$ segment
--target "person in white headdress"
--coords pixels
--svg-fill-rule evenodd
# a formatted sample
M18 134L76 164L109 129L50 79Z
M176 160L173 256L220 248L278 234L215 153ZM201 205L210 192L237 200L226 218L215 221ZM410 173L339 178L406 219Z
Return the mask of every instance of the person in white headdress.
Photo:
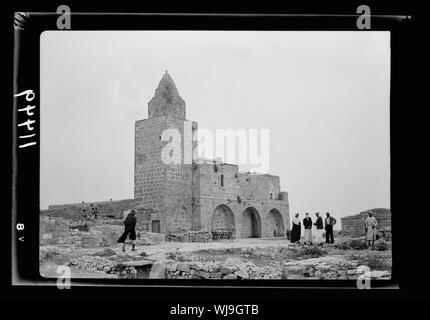
M372 242L372 245L373 247L376 237L377 228L376 230L377 223L377 221L376 219L373 215L373 213L374 212L370 211L368 212L368 216L366 220L367 236L368 246L370 246Z

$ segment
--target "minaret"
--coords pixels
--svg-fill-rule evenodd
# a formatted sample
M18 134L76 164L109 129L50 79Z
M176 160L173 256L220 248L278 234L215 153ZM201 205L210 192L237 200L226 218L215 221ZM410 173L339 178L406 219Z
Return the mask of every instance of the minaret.
M148 117L151 118L157 117L161 115L171 115L185 120L186 114L185 101L181 98L175 84L173 80L166 70L155 91L154 97L149 101L148 106Z
M162 233L182 229L191 230L192 202L192 164L184 162L184 145L192 142L192 134L184 129L189 123L186 119L185 102L180 96L172 78L166 71L159 82L154 95L148 104L148 119L136 120L135 127L135 146L134 197L137 206L151 212L151 222L159 226ZM162 154L166 146L174 144L180 148L180 163L172 164L167 164L163 161ZM175 142L163 139L163 133L173 131L178 131ZM197 123L193 122L192 130L197 129Z

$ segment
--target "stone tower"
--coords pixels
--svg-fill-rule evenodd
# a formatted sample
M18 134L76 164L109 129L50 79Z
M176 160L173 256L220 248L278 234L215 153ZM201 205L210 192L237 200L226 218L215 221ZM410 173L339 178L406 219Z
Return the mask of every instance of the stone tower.
M163 131L173 129L180 132L181 150L184 151L184 125L186 121L186 112L185 101L181 98L174 82L170 75L166 71L159 83L154 95L148 104L148 119L139 120L135 122L135 155L134 196L137 206L146 210L152 214L151 221L156 220L160 227L160 232L176 231L182 229L190 230L192 222L192 163L184 163L184 156L182 152L180 164L165 164L161 156L163 147L170 141L162 141ZM192 127L195 131L198 124L192 123ZM186 135L186 139L193 139Z

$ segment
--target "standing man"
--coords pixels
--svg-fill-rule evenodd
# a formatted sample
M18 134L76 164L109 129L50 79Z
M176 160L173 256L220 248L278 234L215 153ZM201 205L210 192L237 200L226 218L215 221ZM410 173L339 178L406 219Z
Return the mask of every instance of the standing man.
M322 217L319 216L319 212L315 213L316 217L316 221L314 224L316 228L315 231L315 242L319 244L322 244L323 240L322 238L324 226L323 225L323 221Z
M372 241L372 246L373 246L375 241L376 235L376 231L377 221L376 219L373 215L373 211L369 211L368 213L368 217L367 217L366 221L367 237L368 245L369 247Z
M295 243L299 241L300 241L301 235L301 223L298 217L299 217L299 213L296 213L295 216L292 221L291 241L291 243Z
M124 221L125 230L124 231L120 238L118 239L118 243L123 243L122 251L125 252L125 242L128 236L131 241L132 247L132 251L136 251L135 249L135 245L136 235L135 228L137 220L135 216L135 211L131 210Z
M325 223L326 239L326 243L334 243L334 240L333 227L336 223L337 222L335 218L330 216L330 215L327 211L326 216Z
M307 243L312 245L312 239L313 241L312 232L312 220L309 216L309 213L305 213L305 217L303 221L304 229L304 241L305 245Z

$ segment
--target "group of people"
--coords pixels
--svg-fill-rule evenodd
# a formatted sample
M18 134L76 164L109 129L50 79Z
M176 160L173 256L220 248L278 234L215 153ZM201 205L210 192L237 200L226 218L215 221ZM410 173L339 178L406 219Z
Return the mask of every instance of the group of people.
M334 243L333 227L337 222L335 218L331 216L329 212L326 213L326 217L324 221L319 212L315 213L316 217L316 221L314 223L309 215L309 213L305 213L305 218L303 219L304 233L304 243L312 245L314 242L318 244L323 244L323 232L325 229L325 243ZM301 238L301 226L302 224L299 218L299 213L296 213L293 219L293 223L291 233L290 241L293 243L299 242ZM315 226L315 239L314 241L313 234L313 226Z
M323 242L323 230L325 230L325 243L334 243L333 227L336 223L336 219L327 212L326 217L324 222L318 211L315 215L317 220L313 223L312 219L309 215L309 213L305 213L305 218L303 219L304 233L304 243L312 245L313 243L322 244ZM373 211L368 211L368 217L364 221L368 245L369 246L373 246L376 239L377 229L376 230L377 220L373 215ZM290 241L294 243L301 241L301 226L302 224L299 218L299 213L296 213L293 219ZM315 226L315 240L313 236L313 226Z

